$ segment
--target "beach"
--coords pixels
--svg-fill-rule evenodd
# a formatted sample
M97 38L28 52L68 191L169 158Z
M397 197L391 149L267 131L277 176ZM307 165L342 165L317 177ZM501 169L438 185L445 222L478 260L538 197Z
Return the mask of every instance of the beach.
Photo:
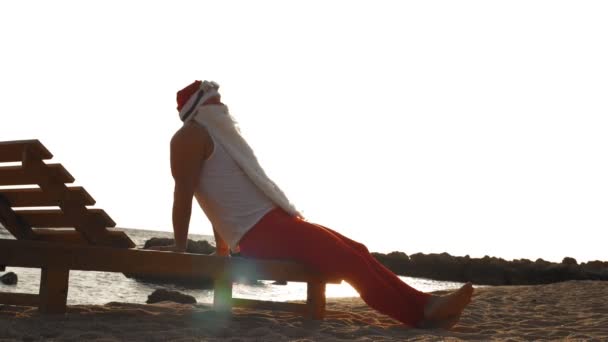
M597 281L570 281L550 285L485 287L477 289L472 302L465 311L460 322L451 330L424 330L408 328L391 319L372 310L358 298L328 298L327 317L322 321L312 321L288 312L236 308L230 315L217 314L208 304L185 305L166 302L155 304L135 304L112 302L102 305L70 305L66 315L40 315L34 307L0 306L0 341L36 341L40 340L73 341L91 340L104 341L331 341L411 341L508 340L516 341L543 340L608 340L608 283Z

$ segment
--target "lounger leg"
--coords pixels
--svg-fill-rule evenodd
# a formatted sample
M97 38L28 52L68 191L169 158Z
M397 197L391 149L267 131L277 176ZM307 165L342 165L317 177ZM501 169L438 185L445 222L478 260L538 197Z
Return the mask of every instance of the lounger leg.
M216 311L229 312L232 308L232 280L228 277L222 277L214 280L214 307Z
M320 320L324 318L325 314L325 307L326 303L325 290L326 284L322 282L307 282L307 299L308 313L311 319Z
M57 267L42 267L40 289L40 301L39 310L44 313L65 313L67 300L69 277L69 269Z

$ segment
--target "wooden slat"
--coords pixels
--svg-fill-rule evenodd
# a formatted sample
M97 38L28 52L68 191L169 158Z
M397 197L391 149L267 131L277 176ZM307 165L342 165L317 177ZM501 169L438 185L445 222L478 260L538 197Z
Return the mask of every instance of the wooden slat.
M30 226L40 228L58 228L75 227L81 222L75 222L65 215L62 210L56 209L33 210L27 209L22 210L14 210L14 212L26 222ZM83 224L86 226L97 227L115 227L115 223L103 209L89 209L86 213L86 217Z
M306 304L302 303L275 302L273 301L264 301L248 299L236 298L232 298L232 305L235 307L243 307L255 309L270 310L277 310L300 313L303 314L308 314L308 309Z
M15 238L20 239L26 239L31 238L32 234L31 227L11 209L10 204L3 196L0 196L0 222Z
M54 156L37 140L22 140L20 141L10 141L0 142L0 162L17 162L22 161L23 153L24 149L27 147L29 152L34 154L41 159L50 159Z
M91 213L83 204L73 200L64 200L59 202L65 220L83 235L90 244L109 246L113 245L116 247L127 245L131 247L136 245L125 235L122 241L117 242L114 237L110 236L106 228L116 226L106 213L103 221L95 218ZM23 161L23 166L27 175L44 175L39 178L37 183L41 190L53 197L66 199L69 192L64 183L47 173L48 168L37 156L25 153ZM47 227L50 225L42 225L38 227Z
M34 306L34 307L38 306L40 302L39 295L35 294L21 293L12 293L0 292L0 304L22 306Z
M54 197L40 189L35 189L29 188L27 189L0 189L0 196L3 196L10 203L12 207L35 207L58 206L60 205L60 198ZM68 192L65 199L82 203L82 205L94 205L95 201L83 187L68 187Z
M0 167L0 185L8 186L38 184L42 179L47 177L47 173L27 173L23 166L7 166L3 167ZM70 183L74 182L74 178L69 173L61 164L48 164L46 166L48 175L61 183Z
M72 229L67 230L47 229L43 229L33 228L33 236L31 240L51 242L70 244L88 245L89 243L82 235L80 232ZM110 243L106 246L110 246L120 248L131 248L135 246L125 232L121 231L113 230L107 232L108 239L106 240Z
M230 258L186 253L178 253L133 249L73 245L22 240L14 240L0 239L0 264L17 267L28 267L63 266L72 270L117 272L146 275L157 275L194 277L198 276L216 279L227 273L234 279L240 278L244 271L248 279L271 280L280 279L290 281L308 282L312 281L338 283L339 279L326 279L321 275L300 264L287 261L265 260L253 260L234 257Z

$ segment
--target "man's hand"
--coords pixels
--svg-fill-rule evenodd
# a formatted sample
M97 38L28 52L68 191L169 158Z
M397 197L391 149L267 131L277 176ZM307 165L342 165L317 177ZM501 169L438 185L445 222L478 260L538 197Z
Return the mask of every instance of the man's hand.
M230 256L230 249L228 248L216 248L216 251L211 255L220 256Z
M216 251L211 255L222 256L230 256L230 249L228 245L223 239L219 233L215 228L216 227L212 227L213 229L214 237L216 244Z
M179 247L175 245L170 245L166 246L154 246L147 248L148 250L167 251L182 253L184 253L186 252L186 248L184 247Z

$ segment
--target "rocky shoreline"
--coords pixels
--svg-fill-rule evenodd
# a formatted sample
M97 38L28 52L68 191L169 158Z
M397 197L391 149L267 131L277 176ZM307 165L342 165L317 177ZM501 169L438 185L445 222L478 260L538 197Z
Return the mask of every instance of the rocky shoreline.
M464 282L470 281L479 285L526 285L547 284L571 280L597 280L608 281L608 262L600 261L593 261L579 264L574 258L567 257L560 263L549 262L542 259L534 261L526 259L520 259L509 261L499 258L486 256L482 258L477 258L452 256L448 253L434 254L425 254L419 253L408 255L402 252L392 252L387 254L379 253L371 253L375 258L392 271L399 275L445 281ZM212 279L169 279L161 277L146 277L135 275L130 276L136 279L143 281L160 283L169 282L185 286L201 288L212 288ZM205 240L197 241L189 240L187 253L210 254L215 252L215 247ZM145 242L144 249L153 246L165 246L173 243L173 239L163 238L152 238Z
M608 262L594 261L579 264L574 258L565 257L561 263L554 263L539 259L533 261L526 259L518 259L509 261L499 258L486 256L482 258L472 258L468 256L460 257L452 256L448 253L434 254L426 254L418 253L409 256L402 252L393 252L388 254L378 253L372 253L379 261L398 275L446 281L465 282L469 281L481 285L527 285L548 284L571 280L608 280Z

